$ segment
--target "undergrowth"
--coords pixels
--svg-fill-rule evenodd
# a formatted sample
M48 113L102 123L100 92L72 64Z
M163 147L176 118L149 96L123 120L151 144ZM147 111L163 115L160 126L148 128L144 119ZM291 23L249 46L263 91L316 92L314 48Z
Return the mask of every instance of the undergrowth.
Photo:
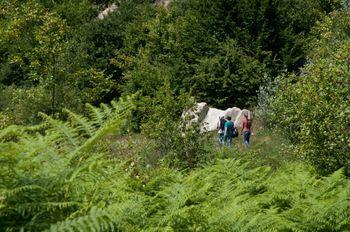
M0 225L1 231L346 231L350 230L349 212L350 202L350 182L344 175L342 169L328 176L320 177L311 166L298 162L282 162L276 157L291 152L284 150L282 145L269 147L270 142L278 143L278 135L261 134L254 139L251 149L243 150L238 145L236 149L213 148L212 152L217 158L212 163L189 170L181 171L155 162L150 164L152 146L140 137L132 137L120 136L133 105L130 99L95 108L90 106L90 113L88 117L79 116L69 112L69 121L63 122L44 115L44 123L34 127L13 126L0 131ZM113 138L117 141L113 152L110 144L105 144ZM266 158L269 152L276 158L273 162Z

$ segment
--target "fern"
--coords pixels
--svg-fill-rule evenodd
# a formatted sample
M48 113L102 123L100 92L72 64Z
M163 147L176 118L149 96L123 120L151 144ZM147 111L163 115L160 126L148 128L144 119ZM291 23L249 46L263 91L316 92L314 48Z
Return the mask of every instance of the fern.
M79 133L81 133L86 135L89 137L91 137L96 130L97 129L89 119L83 116L77 114L69 110L65 109L65 111L68 115L69 119L70 120L72 125L78 129Z
M125 119L130 116L130 113L134 106L132 103L132 97L125 99L127 100L122 99L117 103L113 101L111 103L112 107L111 111L113 112L105 122L101 124L98 130L79 147L70 154L70 159L74 159L80 154L91 148L96 141L100 139L104 136L112 132L122 128L123 124L125 123ZM91 117L96 125L96 118L101 121L103 118L101 114L102 110L95 110Z
M124 118L128 116L132 107L132 99L128 98L110 106L104 105L102 110L93 110L88 118L67 111L70 119L64 122L42 114L45 123L32 127L13 126L0 131L0 138L3 142L0 146L0 159L5 166L0 167L0 227L9 230L41 230L58 221L68 218L74 219L74 215L78 216L84 214L92 207L100 202L112 201L113 197L117 199L122 199L126 190L122 172L113 163L102 156L94 152L93 145L111 131L118 131L122 125ZM83 151L86 160L78 165L69 161L73 154L80 155ZM91 193L84 198L80 197L82 193ZM110 198L101 198L105 192ZM101 187L97 188L96 183L100 183ZM96 115L102 112L103 116ZM95 168L99 170L97 173Z
M111 108L112 107L107 106L107 105L103 103L99 106L101 106L101 110L103 110L103 112L106 118L108 118L112 115L113 111ZM113 105L113 102L112 103Z
M90 104L86 104L86 108L89 110L89 114L91 118L93 124L97 126L101 125L105 120L107 117L104 110L93 106Z
M40 115L43 117L49 128L49 129L45 131L48 133L55 133L58 135L55 139L56 142L61 143L68 142L68 144L73 145L71 146L78 147L79 145L78 136L79 136L78 132L76 128L70 126L67 122L63 122L59 120L56 120L42 113Z
M34 127L13 126L0 131L0 194L0 228L7 231L180 231L350 231L350 182L340 170L327 177L319 177L308 164L290 163L275 170L265 167L252 168L252 161L245 163L235 158L219 160L214 164L186 172L182 172L164 167L141 170L127 163L117 163L108 157L105 150L97 147L109 133L120 132L133 107L131 98L102 106L97 110L91 110L89 115L81 116L66 110L69 119L65 122L43 115L44 123ZM247 152L246 157L255 155ZM138 175L131 175L130 170Z
M48 231L54 232L55 231L80 231L84 232L89 231L140 231L137 225L142 221L142 217L145 213L142 209L141 204L144 202L138 202L136 198L132 200L121 203L113 204L107 207L102 209L95 207L91 208L91 209L86 215L52 225Z

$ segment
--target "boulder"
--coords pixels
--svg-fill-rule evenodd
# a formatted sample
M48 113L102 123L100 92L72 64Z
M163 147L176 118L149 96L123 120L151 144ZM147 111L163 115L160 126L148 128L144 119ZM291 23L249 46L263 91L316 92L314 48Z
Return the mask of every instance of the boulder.
M226 117L230 116L232 119L232 121L235 121L237 117L241 112L241 109L240 109L236 107L232 107L234 108L229 108L226 110L225 111L225 117Z
M206 132L213 131L217 130L217 125L220 117L224 116L225 117L230 116L234 122L237 127L242 127L242 121L244 114L248 114L248 118L253 118L253 113L248 110L244 109L242 110L236 107L229 108L225 110L218 109L209 107L205 102L200 102L202 103L197 103L194 107L184 112L181 116L186 123L187 126L191 125L194 123L199 123L201 132Z
M191 125L194 123L199 123L203 121L207 114L209 110L207 103L203 102L201 103L197 103L195 106L188 110L183 113L181 117L185 121L187 125Z
M98 20L102 20L106 17L107 17L109 13L115 12L118 8L118 5L116 3L112 3L111 5L99 13L97 17ZM160 5L165 7L166 9L171 2L171 0L156 0L153 2L157 5Z
M206 116L202 122L201 120L201 124L200 128L202 132L209 131L213 131L217 129L217 124L219 120L219 118L225 115L225 111L219 109L213 108L209 108L208 112Z

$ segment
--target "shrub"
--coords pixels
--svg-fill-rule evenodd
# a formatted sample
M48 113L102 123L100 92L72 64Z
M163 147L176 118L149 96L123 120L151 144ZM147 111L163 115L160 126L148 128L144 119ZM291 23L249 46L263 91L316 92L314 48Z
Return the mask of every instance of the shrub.
M0 89L0 105L3 115L8 118L8 125L13 124L32 125L40 122L39 112L43 112L47 114L53 114L52 109L52 97L50 91L45 86L41 85L33 87L15 87L14 85ZM57 93L56 98L56 107L57 111L55 116L62 116L62 108L75 108L78 112L82 107L82 98L79 97L75 88L67 85L60 85L60 92Z
M350 64L348 52L350 48L350 42L349 37L350 25L348 20L349 16L349 12L339 12L334 14L317 27L320 34L319 38L315 38L313 51L310 54L309 64L303 69L302 76L290 75L284 80L280 82L274 96L270 100L271 120L277 126L285 129L290 138L299 145L299 151L301 156L306 158L317 167L320 172L329 173L338 169L344 166L349 168L350 152L350 138L349 134L350 116L350 101L349 97L350 75Z
M209 153L210 141L206 134L201 134L198 125L194 125L191 127L186 127L180 117L184 109L186 109L193 105L193 101L186 93L177 97L172 94L169 85L165 83L165 86L157 91L156 96L152 99L145 97L149 102L144 106L148 113L142 125L143 132L150 138L155 140L158 152L161 159L171 166L185 168L192 168L204 163L209 160Z

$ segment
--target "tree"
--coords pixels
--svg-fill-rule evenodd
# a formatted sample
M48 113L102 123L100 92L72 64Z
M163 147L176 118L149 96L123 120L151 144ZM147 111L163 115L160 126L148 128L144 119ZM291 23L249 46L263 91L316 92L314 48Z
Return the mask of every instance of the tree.
M193 87L192 88L192 94L198 98L212 105L224 108L230 106L248 107L254 105L256 101L256 93L263 80L264 74L264 69L263 65L253 57L249 56L243 52L234 40L229 40L219 45L219 51L215 55L204 58L203 57L196 66L196 74L189 81Z
M349 129L350 121L350 111L349 107L350 103L350 78L350 59L349 55L350 45L349 35L350 25L348 20L350 16L349 12L334 12L331 17L326 17L324 21L318 25L316 30L318 35L312 43L313 49L310 54L309 63L303 70L301 76L290 75L286 80L282 80L277 91L270 100L271 118L276 125L285 129L288 134L298 145L300 155L316 166L321 173L329 173L340 168L345 166L348 174L349 163L350 145Z
M127 92L142 90L143 82L158 84L159 80L154 82L146 79L157 79L150 76L139 78L132 78L141 73L154 73L155 69L165 66L172 69L171 86L173 91L178 93L182 91L191 92L198 97L198 101L207 101L211 104L222 107L235 104L245 107L256 104L257 89L264 82L263 77L265 73L270 76L276 76L285 70L298 72L299 68L305 63L308 37L312 28L317 20L322 18L330 11L339 7L338 1L322 1L314 0L305 2L298 0L279 1L275 0L255 1L238 1L234 0L218 1L179 0L172 3L169 9L158 7L154 17L148 20L142 21L136 20L127 27L125 33L125 46L122 50L129 66L125 66L125 78ZM230 59L225 59L226 55Z

